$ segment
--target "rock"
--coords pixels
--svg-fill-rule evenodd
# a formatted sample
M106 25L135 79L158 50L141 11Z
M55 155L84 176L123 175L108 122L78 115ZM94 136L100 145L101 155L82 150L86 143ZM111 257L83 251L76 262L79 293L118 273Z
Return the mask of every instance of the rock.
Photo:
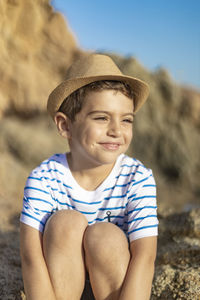
M166 235L169 236L179 236L177 237L185 236L189 237L200 238L200 208L196 208L198 209L192 209L188 212L176 213L170 215L160 220L160 234L161 238L166 239Z
M7 112L17 112L27 115L46 110L46 100L51 90L63 79L66 69L80 51L77 47L75 40L67 26L66 22L61 14L54 11L47 0L42 1L38 0L11 0L7 1L1 1L0 6L0 75L1 79L0 86L0 115L2 116Z
M1 166L0 171L0 195L8 202L13 201L10 199L15 199L15 210L17 206L21 209L23 194L23 190L26 179L33 168L35 168L40 162L56 153L66 152L68 149L67 141L60 137L55 126L49 116L45 115L40 115L34 118L24 120L13 116L0 120L0 162Z
M200 128L200 93L194 90L187 88L183 87L182 90L182 103L180 109L180 113L184 119L189 119L196 127ZM190 99L190 101L187 100Z
M185 299L189 300L196 299L200 299L200 220L200 209L193 209L186 213L184 212L177 214L171 214L164 218L160 218L158 246L158 253L156 263L156 268L152 291L152 300L157 299L163 300L166 299Z
M190 268L184 269L176 269L167 264L156 269L155 278L152 291L152 295L151 300L163 300L184 299L191 300L193 299L198 300L200 296L200 273L198 269Z

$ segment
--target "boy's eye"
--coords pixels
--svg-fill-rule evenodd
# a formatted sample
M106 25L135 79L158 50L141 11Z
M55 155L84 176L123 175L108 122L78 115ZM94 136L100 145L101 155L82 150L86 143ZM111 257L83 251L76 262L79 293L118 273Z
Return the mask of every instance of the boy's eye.
M97 116L99 117L94 117L94 120L106 121L107 119L107 117L103 116Z
M133 119L125 119L122 121L128 123L132 124L133 123Z

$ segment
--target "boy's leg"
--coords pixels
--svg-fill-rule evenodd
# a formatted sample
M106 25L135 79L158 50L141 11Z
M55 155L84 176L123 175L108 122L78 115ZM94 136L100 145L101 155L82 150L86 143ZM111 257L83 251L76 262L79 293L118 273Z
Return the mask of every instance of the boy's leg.
M85 283L85 269L83 249L83 235L88 223L85 217L80 212L69 210L61 210L52 215L46 224L43 239L43 250L45 259L52 283L56 295L56 299L65 299L76 300L80 299Z
M88 272L89 272L90 280L95 298L97 300L105 299L108 300L114 300L118 299L121 289L127 270L130 259L130 255L128 242L126 237L122 230L115 225L111 223L105 223L101 222L91 226L88 226L85 232L84 237L84 245L86 265Z

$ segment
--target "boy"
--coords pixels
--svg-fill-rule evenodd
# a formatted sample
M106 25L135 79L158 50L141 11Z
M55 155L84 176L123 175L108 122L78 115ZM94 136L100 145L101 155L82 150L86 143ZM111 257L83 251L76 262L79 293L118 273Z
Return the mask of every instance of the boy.
M141 162L125 155L132 138L132 125L135 114L146 100L149 92L147 84L138 79L123 75L111 59L104 55L92 54L75 62L68 71L67 80L60 84L50 95L48 101L48 110L55 122L59 132L69 143L70 152L65 154L56 154L46 160L32 172L28 178L24 192L24 202L21 217L21 253L23 277L26 295L28 300L53 299L80 299L84 288L86 275L88 273L95 299L145 300L149 299L154 271L154 263L156 255L156 240L158 223L156 213L156 199L155 184L151 170L144 167Z

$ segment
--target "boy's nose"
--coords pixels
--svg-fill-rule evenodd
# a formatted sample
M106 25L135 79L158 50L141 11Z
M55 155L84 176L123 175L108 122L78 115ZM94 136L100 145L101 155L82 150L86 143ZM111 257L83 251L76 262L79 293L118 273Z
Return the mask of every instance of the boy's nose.
M109 136L118 137L121 135L121 131L120 124L117 123L119 122L112 122L109 127L108 130L108 134Z

